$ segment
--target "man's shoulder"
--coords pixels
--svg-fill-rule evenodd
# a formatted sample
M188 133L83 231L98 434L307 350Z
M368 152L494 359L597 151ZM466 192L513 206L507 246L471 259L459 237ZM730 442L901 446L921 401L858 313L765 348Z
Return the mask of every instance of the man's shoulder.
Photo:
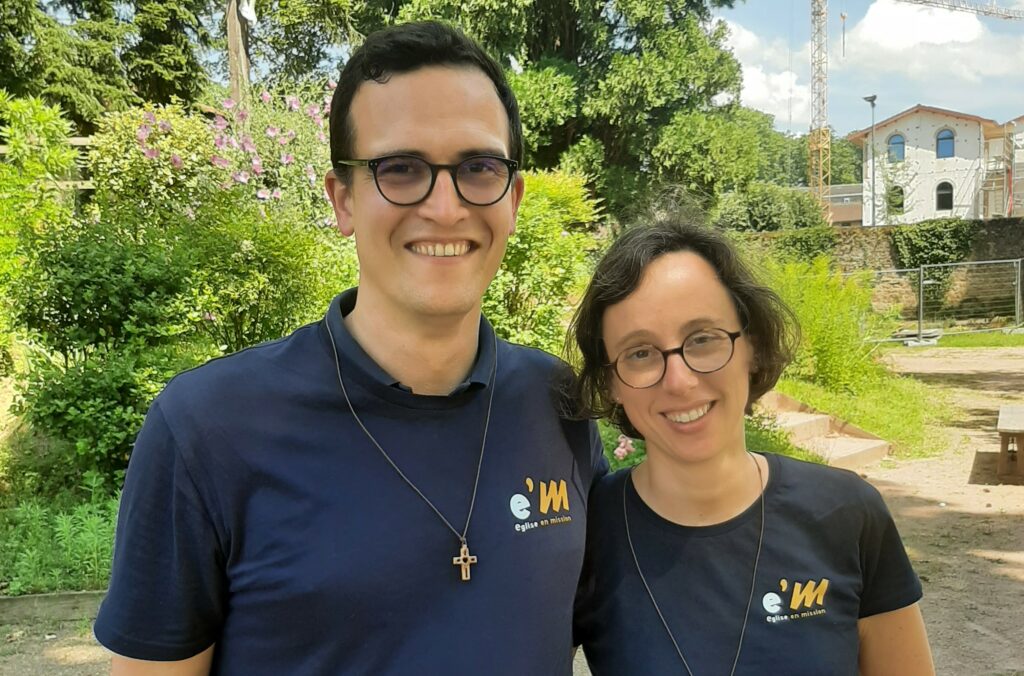
M156 399L164 410L185 406L198 411L230 399L260 397L281 393L301 385L309 376L318 355L319 343L315 323L301 327L286 337L253 346L231 354L216 358L176 375Z

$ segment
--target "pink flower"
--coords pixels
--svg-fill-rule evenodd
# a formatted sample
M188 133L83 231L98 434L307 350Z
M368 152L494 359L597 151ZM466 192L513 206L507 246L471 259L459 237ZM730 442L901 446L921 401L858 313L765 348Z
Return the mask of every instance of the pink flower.
M148 159L157 159L160 155L160 150L153 148L144 148L144 156Z
M319 131L317 135L318 142L322 144L327 142L327 138L323 131Z
M257 152L257 149L251 137L247 135L242 137L241 144L241 148L245 153L253 154Z
M285 153L280 156L280 163L286 166L290 164L294 161L294 156L290 154Z
M271 194L270 191L264 188L258 190L256 194L257 198L261 200L265 200L269 199Z
M216 115L213 124L214 129L218 131L222 131L227 128L228 124L226 119L220 115Z
M614 449L613 453L616 459L623 460L629 455L635 451L633 444L631 439L625 435L619 435L618 440L618 446Z
M271 101L272 97L270 93L266 91L264 91L260 94L260 98L263 103L268 103Z
M223 149L227 144L227 139L223 134L219 134L215 136L214 141L215 147L219 149Z
M301 103L298 97L294 96L286 96L285 100L288 107L291 111L297 111L300 109Z
M320 111L320 107L316 104L310 104L306 109L306 113L311 119L315 120L319 119Z
M248 111L240 108L236 113L236 120L239 122L243 122L248 119L249 115Z
M141 144L147 140L150 135L152 130L150 126L144 124L139 127L136 134L137 141Z
M228 146L234 149L239 149L239 143L235 137L232 136L227 139Z
M281 136L278 140L280 145L285 145L293 140L296 136L296 132L293 130L288 130L285 135Z
M183 166L183 161L181 157L176 154L172 154L170 158L170 163L174 169L181 169Z
M224 169L228 168L230 165L230 161L227 159L217 155L213 155L215 156L211 156L210 161L214 166Z
M271 194L272 199L281 199L282 195L282 191L278 188L275 188Z
M276 137L281 132L277 127L269 126L266 129L265 133L267 137L272 138Z
M315 169L311 164L306 164L304 169L306 177L309 182L311 186L315 186L317 178Z
M152 124L156 123L156 118L154 112L148 111L144 113L143 118L147 123Z
M169 133L172 129L172 125L168 122L163 120L158 123L158 127L161 131L165 133Z
M222 101L222 105L224 109L229 110L235 107L236 103L232 98L228 98Z
M263 172L263 166L260 158L255 156L252 160L251 166L253 174L257 176L261 175Z
M327 85L328 89L332 90L336 89L338 83L332 80L329 80Z
M249 182L250 177L248 172L243 171L233 172L232 177L237 183L246 184Z

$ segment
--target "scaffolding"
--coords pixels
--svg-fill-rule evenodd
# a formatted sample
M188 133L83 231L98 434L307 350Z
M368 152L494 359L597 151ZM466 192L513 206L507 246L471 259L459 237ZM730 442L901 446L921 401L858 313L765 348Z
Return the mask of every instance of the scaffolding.
M827 43L827 0L812 0L811 91L811 122L808 140L808 178L811 191L823 208L828 208L831 179L831 133L828 123L827 94L827 74L828 66Z
M998 151L988 156L985 161L981 185L981 195L982 217L987 219L1011 216L1024 216L1024 129L1018 131L1019 127L1012 122L1003 127L1003 133L1000 138L989 140L999 142Z

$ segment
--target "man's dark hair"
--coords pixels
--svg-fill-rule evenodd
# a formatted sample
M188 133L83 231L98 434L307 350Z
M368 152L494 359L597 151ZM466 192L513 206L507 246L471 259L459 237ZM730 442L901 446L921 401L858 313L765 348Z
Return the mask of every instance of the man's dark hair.
M410 72L427 66L445 66L479 68L493 83L498 97L506 110L509 124L509 158L521 163L523 152L522 127L517 102L500 66L478 44L456 28L436 21L424 21L393 26L370 34L362 45L354 51L342 70L332 99L330 118L330 138L331 160L336 172L344 177L349 175L345 168L336 164L338 160L352 159L355 133L350 116L351 104L357 90L366 81L386 83L392 75Z
M575 399L584 417L606 417L630 437L643 438L628 419L623 408L615 404L610 395L610 379L615 378L602 336L602 321L606 309L628 297L638 286L648 265L658 257L673 252L690 251L704 258L715 270L719 279L729 292L753 349L754 368L750 378L750 390L746 409L749 413L754 402L773 387L792 357L797 343L798 330L794 313L775 292L760 282L729 240L720 232L704 226L693 225L686 216L661 214L653 218L653 222L628 228L611 246L600 261L572 322L567 339L567 353L576 357L579 376L573 386ZM687 303L687 298L680 298L679 303Z

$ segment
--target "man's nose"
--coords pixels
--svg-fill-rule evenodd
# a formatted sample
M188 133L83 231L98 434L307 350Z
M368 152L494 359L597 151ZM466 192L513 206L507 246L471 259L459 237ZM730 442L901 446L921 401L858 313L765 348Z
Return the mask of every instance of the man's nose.
M468 216L468 204L461 199L455 186L454 169L440 169L430 194L420 205L420 213L424 217L441 224L453 224Z

